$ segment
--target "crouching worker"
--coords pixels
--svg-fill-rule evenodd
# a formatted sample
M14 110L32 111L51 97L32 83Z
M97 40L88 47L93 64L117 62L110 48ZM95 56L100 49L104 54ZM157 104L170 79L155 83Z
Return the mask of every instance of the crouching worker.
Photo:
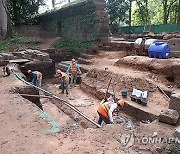
M40 87L41 87L42 83L42 73L38 71L33 71L29 70L27 71L29 75L32 75L32 83L37 86Z
M60 72L62 71L58 69L56 72L56 74L60 75L61 84L62 92L61 92L63 95L64 91L65 89L66 91L66 95L70 94L68 93L68 89L69 77L66 73L62 72Z
M99 106L97 111L99 115L98 125L99 124L100 126L103 120L106 124L112 124L114 123L112 114L114 110L118 107L118 105L122 107L124 107L124 101L120 100L119 99L118 103L115 103L112 97L109 97L107 101L99 105Z

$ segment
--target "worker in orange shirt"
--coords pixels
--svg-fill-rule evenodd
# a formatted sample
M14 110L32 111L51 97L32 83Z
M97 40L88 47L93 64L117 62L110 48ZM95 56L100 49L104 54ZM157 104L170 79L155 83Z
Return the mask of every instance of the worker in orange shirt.
M27 72L30 76L31 74L33 78L32 81L33 84L39 87L41 87L42 83L42 73L38 71L36 71L28 70Z
M56 74L60 75L61 84L62 90L61 94L62 93L63 95L64 91L65 89L66 91L66 95L70 94L68 92L69 76L65 73L63 72L59 69L56 71Z
M101 124L103 120L106 124L110 124L114 123L112 114L113 112L118 106L119 105L122 107L124 107L124 101L120 100L119 99L118 103L115 103L115 102L112 97L111 97L107 99L107 101L99 105L97 112L98 112L99 116L98 124L101 125Z
M77 78L77 75L80 74L81 74L81 72L80 68L75 59L70 60L73 62L69 65L69 66L66 72L66 73L70 73L71 75L71 85L70 85L71 87L73 83L74 85L75 86Z

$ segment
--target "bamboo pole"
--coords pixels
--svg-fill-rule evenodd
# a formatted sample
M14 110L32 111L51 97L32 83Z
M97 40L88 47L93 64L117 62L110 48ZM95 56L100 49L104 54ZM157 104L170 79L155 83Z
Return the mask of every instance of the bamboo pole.
M160 86L156 85L156 86L168 99L169 102L170 100L170 98L164 91ZM152 83L152 81L147 80L144 76L143 78L149 83Z
M82 116L87 120L94 124L95 125L100 128L101 126L92 120L88 117L75 107L71 104L66 101L65 101L54 95L52 96L39 95L35 95L23 94L18 94L22 96L35 97L40 97L53 99L53 98L57 99L62 102L69 107Z
M48 98L52 99L54 97L43 95L35 95L23 94L18 94L22 96L33 97L37 97Z
M164 91L161 87L157 85L158 88L168 99L170 102L170 98Z
M109 82L108 85L104 98L104 100L106 100L107 94L112 80L112 77L111 77Z

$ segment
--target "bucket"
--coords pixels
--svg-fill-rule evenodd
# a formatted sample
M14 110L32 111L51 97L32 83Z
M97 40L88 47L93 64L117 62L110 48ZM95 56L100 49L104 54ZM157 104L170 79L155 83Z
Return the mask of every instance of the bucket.
M126 91L122 91L121 94L123 98L127 98L128 92Z

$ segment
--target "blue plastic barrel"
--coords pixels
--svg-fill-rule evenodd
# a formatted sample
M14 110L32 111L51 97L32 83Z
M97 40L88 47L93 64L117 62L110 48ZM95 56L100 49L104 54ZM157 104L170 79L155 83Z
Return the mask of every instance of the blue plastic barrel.
M152 44L151 44L148 50L148 56L151 58L166 59L168 59L170 54L170 47L167 43L163 42L156 42Z

